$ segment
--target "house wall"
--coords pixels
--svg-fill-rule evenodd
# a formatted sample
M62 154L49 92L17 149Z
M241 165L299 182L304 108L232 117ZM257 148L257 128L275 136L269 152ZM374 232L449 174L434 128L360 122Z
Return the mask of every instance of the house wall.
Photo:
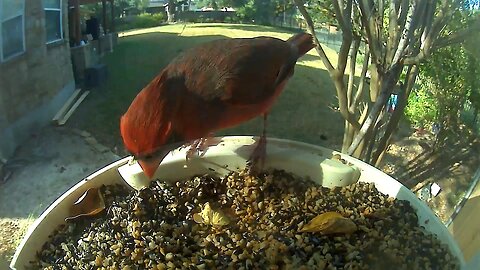
M46 45L45 17L41 0L25 0L25 53L0 63L0 159L8 159L20 144L39 128L48 124L56 113L71 94L75 88L75 84L72 69L68 36L67 0L63 0L62 8L64 40Z

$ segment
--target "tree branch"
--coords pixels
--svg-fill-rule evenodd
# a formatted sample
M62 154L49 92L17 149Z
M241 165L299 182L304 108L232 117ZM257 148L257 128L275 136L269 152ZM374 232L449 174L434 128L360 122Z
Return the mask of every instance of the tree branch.
M360 123L355 119L355 115L348 110L348 107L347 92L345 88L345 84L343 78L343 73L339 73L338 71L335 71L333 76L332 76L335 86L337 92L337 96L339 103L339 109L341 114L343 118L349 122L356 130L360 130Z
M395 52L395 49L397 45L397 41L398 33L397 29L398 25L398 10L396 7L397 1L391 1L390 4L389 23L388 36L386 50L386 65L389 66L391 65Z
M409 41L410 41L412 34L413 36L414 26L415 26L413 17L417 10L417 2L415 1L414 0L412 8L410 8L407 17L408 17L402 30L402 36L398 44L398 46L393 58L392 63L393 64L398 63L401 58L404 54L405 49L407 46Z
M372 62L380 65L380 59L379 54L381 53L380 42L377 34L378 32L375 26L375 18L372 13L370 5L370 1L366 0L359 0L358 3L361 12L360 16L365 29L371 53Z
M349 74L347 90L347 105L349 109L350 113L354 114L354 110L350 110L352 102L352 97L354 82L356 63L357 54L359 49L360 43L360 37L356 37L353 42L353 45L351 46L350 55L350 61Z
M308 29L310 33L314 37L314 41L316 45L316 50L326 67L330 75L334 82L337 93L339 104L340 112L343 118L349 122L356 130L360 129L360 125L355 118L354 114L351 114L348 110L345 84L343 79L344 71L340 72L334 68L330 61L326 55L321 45L316 36L313 21L308 13L305 8L302 0L295 0L295 4L296 3L300 12L306 20Z
M414 39L415 35L418 30L423 31L423 23L427 6L427 1L420 1L420 5L419 3L414 11L411 24L410 23L410 27L408 36L407 51L410 51L414 45L418 43ZM420 40L420 38L417 39Z
M348 57L348 53L351 46L353 33L352 32L351 18L352 6L352 0L348 0L347 5L345 10L342 10L339 3L343 0L333 1L334 7L337 13L337 18L338 22L341 26L342 30L342 42L338 57L337 68L338 72L344 74Z
M353 113L363 92L365 81L366 71L367 73L370 57L368 46L365 50L365 56L360 77L360 82L352 102L351 102L349 110Z
M448 0L441 0L441 6L439 9L438 14L433 21L432 26L429 32L426 36L425 40L420 47L420 49L417 54L413 56L407 57L403 60L403 65L414 65L418 64L422 61L429 55L431 50L433 46L434 41L437 37L443 27L445 26L448 7Z
M335 17L338 23L341 30L343 31L347 30L347 25L346 27L347 22L345 16L345 14L343 8L343 1L341 0L334 0L332 2L336 16Z
M418 65L408 67L406 79L406 83L403 88L400 94L398 105L391 118L386 128L384 135L381 139L373 156L371 160L373 165L378 166L381 161L382 157L390 143L391 138L394 131L397 126L400 119L403 113L404 109L408 103L408 97L415 83L418 73Z
M315 32L313 20L312 21L311 17L306 10L304 6L303 0L294 0L300 12L303 16L306 21L308 30L311 35L313 36L313 40L316 46L315 48L322 61L330 74L332 76L335 70L333 66L327 56L320 42L319 42Z
M389 89L392 89L394 85L397 81L401 70L401 66L399 64L395 64L385 75L384 83L382 83L382 88L379 95L376 100L366 120L363 124L359 132L348 149L347 154L352 155L363 140L365 136L370 129L373 123L375 123L379 114L381 110L384 106L387 100L390 93Z
M423 32L421 38L421 40L422 46L425 41L428 35L432 29L433 19L435 14L436 6L438 1L437 0L433 0L431 4L427 6L426 16L425 16Z

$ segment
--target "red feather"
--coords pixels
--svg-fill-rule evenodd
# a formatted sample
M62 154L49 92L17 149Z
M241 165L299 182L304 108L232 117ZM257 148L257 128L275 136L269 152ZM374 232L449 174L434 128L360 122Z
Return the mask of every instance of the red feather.
M300 33L286 41L269 37L264 37L237 39L224 39L206 43L191 49L176 58L150 83L139 93L121 119L120 125L122 138L127 149L141 160L146 156L153 154L166 143L173 133L183 140L191 140L204 137L215 131L237 125L268 112L274 102L294 72L297 59L314 47L311 34ZM149 166L157 167L164 155L160 155L160 158L148 165L143 164L142 168ZM148 174L153 174L156 168L150 168Z

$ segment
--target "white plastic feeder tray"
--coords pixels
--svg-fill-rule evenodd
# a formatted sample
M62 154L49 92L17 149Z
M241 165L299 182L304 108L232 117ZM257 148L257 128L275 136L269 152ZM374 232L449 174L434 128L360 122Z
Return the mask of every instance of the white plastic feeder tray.
M452 254L458 258L462 269L467 269L460 249L447 229L434 214L427 205L418 199L412 192L397 181L379 170L363 162L351 157L326 148L288 140L269 138L267 145L267 157L265 163L265 169L274 168L281 169L303 177L308 177L327 187L344 186L358 181L365 182L373 182L379 191L397 199L409 201L417 212L419 223L428 231L436 235L443 243L447 244ZM18 247L10 265L12 269L23 270L29 262L35 259L35 254L39 251L58 225L65 223L64 219L69 215L69 208L87 189L103 185L120 184L127 185L124 179L137 189L147 185L149 181L142 173L138 164L132 161L132 157L126 157L99 170L81 181L65 193L49 206L41 216L32 224L24 238ZM155 177L167 181L175 181L185 179L200 174L223 175L235 170L245 168L246 162L255 146L255 137L247 136L220 137L221 141L217 146L210 146L203 157L193 157L187 165L185 161L186 149L177 149L168 154L156 172ZM340 155L349 165L331 159L334 154Z

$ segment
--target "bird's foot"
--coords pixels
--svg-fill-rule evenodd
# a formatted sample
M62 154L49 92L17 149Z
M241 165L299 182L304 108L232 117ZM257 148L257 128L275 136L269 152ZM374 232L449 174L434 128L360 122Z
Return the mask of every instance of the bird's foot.
M196 155L201 156L205 155L207 149L211 146L217 145L219 142L213 136L211 133L208 137L197 139L190 143L190 147L186 155L186 160L189 161L192 157Z
M247 170L250 175L258 175L263 170L266 156L266 137L261 135L260 139L257 144L248 161L247 162Z

